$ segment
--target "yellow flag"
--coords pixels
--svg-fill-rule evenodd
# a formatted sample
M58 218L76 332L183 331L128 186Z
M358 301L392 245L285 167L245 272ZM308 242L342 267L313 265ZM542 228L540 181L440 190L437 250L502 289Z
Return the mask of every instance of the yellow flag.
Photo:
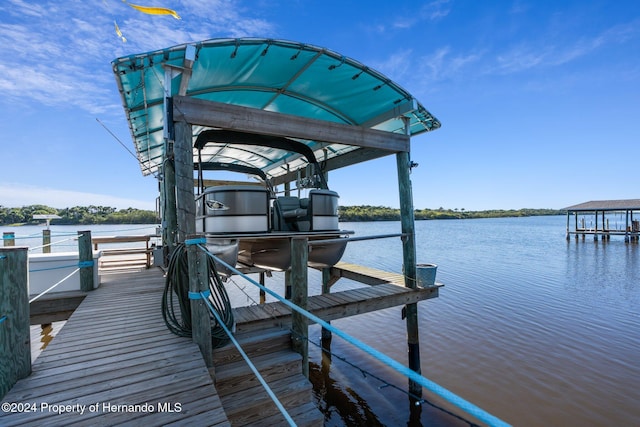
M137 5L128 3L124 0L126 4L135 9L143 13L154 15L170 15L177 19L181 19L179 15L175 11L171 9L160 7L150 7Z

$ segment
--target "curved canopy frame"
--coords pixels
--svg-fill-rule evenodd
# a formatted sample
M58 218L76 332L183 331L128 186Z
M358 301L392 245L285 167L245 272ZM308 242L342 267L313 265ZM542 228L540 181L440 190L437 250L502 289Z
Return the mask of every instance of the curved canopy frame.
M374 129L391 134L414 135L440 128L440 122L408 92L382 74L354 60L327 49L297 42L255 38L217 39L180 45L165 49L116 59L112 65L143 175L155 173L166 157L168 136L164 118L171 112L166 100L181 97L293 116L366 129ZM303 166L307 160L297 152L283 153L270 147L244 146L242 151L235 150L234 157L222 154L220 144L208 144L201 155L209 161L235 162L254 165L272 177L284 176L288 170ZM308 146L318 160L331 160L351 153L352 161L334 164L343 165L388 154L397 148L381 146L375 148L310 139L296 139ZM198 134L212 128L205 126L193 126L194 143ZM174 110L182 107L176 103Z

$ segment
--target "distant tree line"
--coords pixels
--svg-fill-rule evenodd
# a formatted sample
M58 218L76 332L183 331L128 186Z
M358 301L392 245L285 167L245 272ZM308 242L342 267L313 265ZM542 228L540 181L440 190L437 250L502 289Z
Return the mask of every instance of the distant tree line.
M79 206L68 208L58 209L43 205L31 205L18 208L9 208L0 206L0 225L25 224L38 224L44 222L41 220L34 220L33 215L52 214L60 216L62 218L50 220L52 225L74 225L78 224L82 225L99 224L154 224L158 222L157 214L152 211L129 208L119 210L113 207L97 206L92 205L83 207Z
M447 219L491 218L506 217L521 217L551 215L559 215L567 212L563 211L550 209L487 210L483 211L468 211L464 209L445 209L441 207L437 209L415 209L414 214L416 220ZM388 207L378 206L360 205L362 206L341 206L339 211L340 221L395 221L400 220L400 210Z
M112 207L90 205L85 207L79 206L68 208L58 209L42 205L31 205L18 208L7 208L0 205L0 225L25 224L35 224L42 223L42 220L34 220L32 216L40 214L54 214L62 217L51 221L52 225L63 225L118 224L154 224L159 222L156 213L152 211L130 208L118 210ZM468 211L464 209L445 209L441 207L437 209L416 209L414 213L416 220L481 218L518 217L565 214L564 211L549 209L490 210L480 211ZM400 210L388 207L378 206L361 205L359 206L340 206L339 213L341 221L396 221L400 219Z

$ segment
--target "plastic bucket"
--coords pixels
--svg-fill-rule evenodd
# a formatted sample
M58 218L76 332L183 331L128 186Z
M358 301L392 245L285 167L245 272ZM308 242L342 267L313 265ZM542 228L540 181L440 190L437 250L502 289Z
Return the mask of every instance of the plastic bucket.
M416 264L416 279L418 285L424 287L433 286L435 283L437 264Z

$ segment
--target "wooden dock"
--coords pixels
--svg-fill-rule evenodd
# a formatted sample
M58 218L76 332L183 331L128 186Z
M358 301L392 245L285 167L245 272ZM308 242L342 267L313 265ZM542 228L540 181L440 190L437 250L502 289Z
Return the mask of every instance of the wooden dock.
M29 425L89 425L93 426L130 425L160 426L165 425L230 425L198 347L190 339L178 337L168 331L162 318L160 301L164 282L161 270L153 269L140 272L105 276L101 287L89 293L52 342L34 362L32 374L15 385L2 401L31 405L32 412L13 413L0 412L0 426ZM62 407L70 412L56 414Z
M419 287L411 289L404 286L404 276L397 274L359 265L340 262L330 269L331 282L343 277L370 285L351 290L308 296L307 310L324 320L329 321L401 305L415 303L424 300L438 297L439 289L443 284L437 284L430 287ZM287 326L291 324L291 309L282 302L277 301L265 304L235 308L236 330L240 332L256 330L271 327Z
M0 426L35 425L166 425L282 425L285 420L232 344L214 350L214 368L209 372L198 348L190 339L178 337L169 332L162 318L161 297L164 286L163 272L159 269L146 269L144 265L136 271L111 270L108 274L102 274L101 287L83 295L84 299L55 338L35 361L32 374L16 384L2 401L31 405L36 410L19 413L0 413ZM325 417L315 406L311 384L302 373L302 357L291 349L291 310L281 302L234 308L237 339L297 424L301 426L321 426ZM340 263L329 271L332 283L344 276L373 286L308 297L308 310L324 320L331 320L436 297L440 284L425 288L410 289L403 286L404 276L357 265ZM62 407L68 412L57 414Z

